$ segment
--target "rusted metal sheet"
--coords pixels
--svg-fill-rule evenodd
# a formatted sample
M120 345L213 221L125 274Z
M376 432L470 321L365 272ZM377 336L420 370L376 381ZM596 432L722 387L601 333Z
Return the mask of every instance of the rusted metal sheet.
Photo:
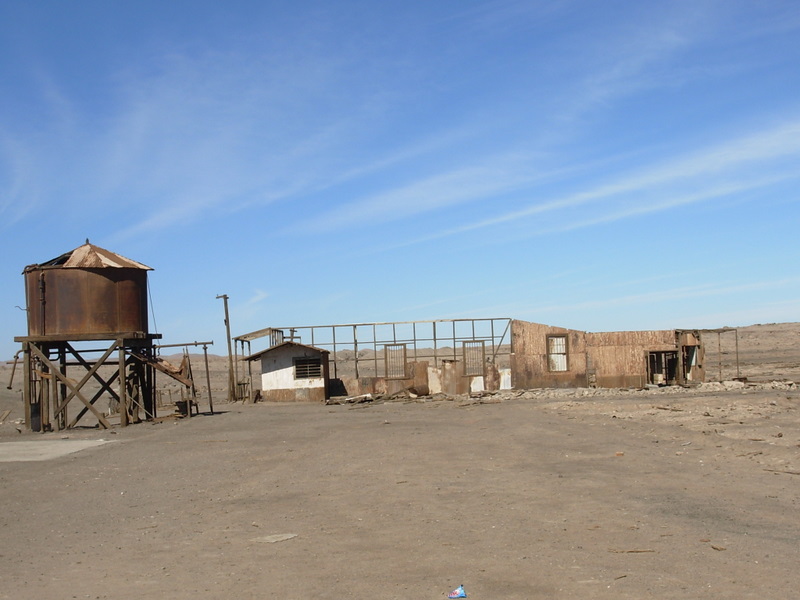
M656 352L678 351L679 345L684 358L673 382L682 384L701 382L704 376L702 364L703 350L698 331L665 330L589 333L515 320L512 324L512 342L514 350L511 363L512 386L517 389L545 387L575 387L588 386L611 387L639 387L651 383L648 362L649 353ZM564 337L567 349L566 368L563 368L563 361L555 360L549 355L555 346L547 344L555 336Z
M155 417L154 379L152 341L162 336L148 333L147 273L150 267L90 244L86 244L47 262L28 266L23 270L28 318L28 337L14 338L24 343L26 380L23 397L26 407L26 425L33 430L73 428L85 414L91 413L102 427L111 427L105 415L94 406L98 399L107 395L119 403L121 425L139 421L139 411L143 410L147 419ZM75 349L70 341L114 340L99 359L92 358L99 350ZM67 375L68 367L78 365L87 371L79 381ZM68 407L75 397L83 405L76 416L70 420L67 414ZM92 388L93 395L83 386L90 380L101 385L99 390ZM128 361L127 354L136 352L142 362ZM110 375L99 375L98 368L105 365ZM77 362L67 363L68 354ZM115 351L118 359L110 360Z
M676 348L676 334L674 330L651 330L645 331L600 332L596 333L586 333L587 345L594 347L611 347L638 346L645 347L651 350L668 350Z
M30 267L25 273L29 336L69 335L76 334L115 334L119 332L148 332L146 271L136 269L39 269Z
M28 321L28 335L32 337L59 336L110 335L110 339L120 332L148 332L147 275L149 267L88 243L47 263L27 266L24 271Z
M87 243L39 266L45 267L78 268L127 268L147 270L153 269L143 264L89 243L87 239Z
M519 389L550 387L557 388L578 387L587 386L586 341L584 332L523 321L515 320L511 324L513 352L511 359L511 369L512 387ZM548 338L554 336L565 336L568 354L566 371L553 371L548 357Z

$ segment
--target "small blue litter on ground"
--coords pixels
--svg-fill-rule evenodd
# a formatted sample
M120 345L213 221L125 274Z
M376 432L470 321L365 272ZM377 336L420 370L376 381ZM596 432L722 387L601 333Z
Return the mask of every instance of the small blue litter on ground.
M448 598L465 598L468 596L467 595L463 587L463 585L461 585L448 594Z

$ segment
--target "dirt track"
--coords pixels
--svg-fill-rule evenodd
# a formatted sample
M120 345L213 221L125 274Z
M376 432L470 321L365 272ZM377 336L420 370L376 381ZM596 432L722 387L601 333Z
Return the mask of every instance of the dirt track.
M715 390L695 393L621 392L613 396L581 397L589 390L542 397L533 392L441 402L391 403L364 407L304 405L220 405L225 414L113 430L68 432L70 438L113 439L112 443L49 461L0 464L4 503L0 519L0 598L282 598L441 598L462 582L471 599L588 598L795 598L798 585L800 461L797 389ZM18 438L59 440L64 434L15 434Z

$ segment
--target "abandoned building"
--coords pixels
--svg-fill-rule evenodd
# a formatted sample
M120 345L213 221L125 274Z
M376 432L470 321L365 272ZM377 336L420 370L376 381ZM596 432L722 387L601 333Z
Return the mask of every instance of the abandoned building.
M664 385L687 385L704 381L703 350L699 330L667 330L591 333L513 320L512 387L520 389L546 387L643 387L647 384Z
M329 351L289 341L285 341L245 358L249 361L258 361L260 365L260 393L266 401L317 401L321 402L330 397L329 388L330 383L329 368Z
M507 318L491 318L267 328L239 336L235 340L250 368L249 380L266 400L320 400L334 395L389 394L407 390L423 395L441 392L452 394L507 389L586 387L643 387L647 385L691 385L704 381L703 350L700 330L669 330L592 333ZM252 342L267 337L270 347L254 354L247 353ZM255 375L251 372L256 362L260 368ZM317 362L307 368L309 358Z

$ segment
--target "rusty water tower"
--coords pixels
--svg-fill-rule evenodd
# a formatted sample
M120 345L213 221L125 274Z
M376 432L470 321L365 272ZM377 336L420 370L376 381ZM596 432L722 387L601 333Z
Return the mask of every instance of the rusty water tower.
M121 333L131 333L135 338L148 334L147 273L149 267L88 243L45 263L30 265L24 270L28 323L28 335L41 337L98 336L112 335L115 339Z
M148 332L147 272L150 267L91 244L87 240L86 244L46 262L27 266L24 270L27 312L28 336L14 338L23 344L25 375L23 393L28 427L36 431L72 427L89 412L101 427L110 427L110 419L94 405L105 394L118 400L120 424L125 425L140 418L141 411L147 419L155 416L153 381L153 341L162 336ZM84 349L75 343L111 341L108 347ZM68 366L86 369L82 377L67 377ZM67 415L70 402L78 405L79 413L70 421Z

